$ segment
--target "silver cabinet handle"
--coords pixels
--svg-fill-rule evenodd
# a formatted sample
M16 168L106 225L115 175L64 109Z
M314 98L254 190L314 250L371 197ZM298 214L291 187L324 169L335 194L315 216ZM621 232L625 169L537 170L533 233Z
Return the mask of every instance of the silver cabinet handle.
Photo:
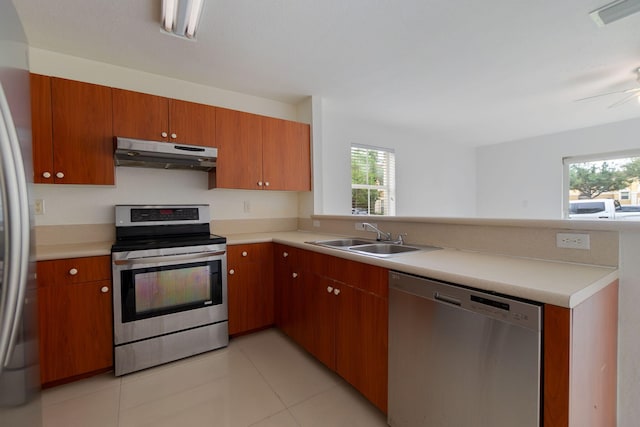
M329 286L327 288L327 292L329 293L333 292L333 287Z
M104 286L101 288L101 292L103 293L107 293L109 292L109 288L108 286Z
M271 184L267 181L265 183L266 188L267 187Z
M340 289L334 289L333 293L335 294L333 295L337 295L336 296L340 294L341 290L340 292Z
M262 181L258 181L257 184L257 185L261 187L262 185L263 187L263 182Z
M294 273L296 272L292 273L292 277L294 278L297 278L298 277L298 273Z
M62 179L60 178L64 178L64 176L65 176L63 172L57 172L56 175L56 177Z
M52 177L50 176L52 176L50 172L46 171L47 172L43 172L42 175L43 178L48 179Z
M172 139L176 139L177 138L177 134L176 133L172 133L171 136Z
M243 257L245 257L249 254L245 251L243 251L242 254Z
M69 270L69 274L73 276L74 276L78 274L78 270L76 268L72 268Z
M289 256L288 252L283 252L283 257L285 258Z
M167 132L161 132L161 136L164 138L166 138L168 136Z
M235 270L234 269L230 269L229 272L230 275L234 275L235 274Z

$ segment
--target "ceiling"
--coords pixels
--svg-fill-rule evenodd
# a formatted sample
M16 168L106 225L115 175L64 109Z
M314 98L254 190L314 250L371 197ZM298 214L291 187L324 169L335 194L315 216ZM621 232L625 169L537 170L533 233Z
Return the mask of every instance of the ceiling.
M31 46L294 104L311 95L321 97L327 109L358 120L396 126L424 135L425 141L474 145L490 144L640 117L640 104L634 101L613 109L607 107L624 95L610 95L578 103L575 99L636 86L634 69L640 66L640 13L599 28L587 14L611 0L454 0L206 0L196 43L160 33L160 0L14 0Z

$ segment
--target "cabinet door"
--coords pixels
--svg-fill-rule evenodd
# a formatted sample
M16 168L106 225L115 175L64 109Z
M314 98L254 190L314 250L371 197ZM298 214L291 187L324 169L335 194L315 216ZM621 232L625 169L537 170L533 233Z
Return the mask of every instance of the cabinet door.
M221 188L244 189L263 189L262 168L262 142L261 117L256 115L217 107L216 112L215 139L218 150L218 158L216 172L216 187Z
M298 342L304 339L304 318L305 320L303 293L305 280L308 273L304 269L301 256L304 252L294 248L282 245L275 245L274 250L275 270L274 281L276 299L275 303L276 307L276 323L280 329L293 339Z
M169 103L170 133L170 142L192 145L216 147L215 137L216 113L216 107L184 101L171 99Z
M337 284L317 274L307 274L308 279L304 285L302 299L302 336L300 340L300 344L330 369L335 370L336 352L335 341L336 303L339 295L335 295L334 291L341 292Z
M387 409L388 343L388 300L350 286L342 286L336 302L337 306L336 314L336 372L357 389L380 409L386 413Z
M40 287L38 291L41 379L42 384L48 384L111 367L113 363L112 356L113 349L112 326L112 297L110 280L73 284L57 284L53 286Z
M32 122L32 139L34 178L34 183L54 183L53 166L52 114L51 105L51 81L50 77L31 73L30 78L31 104Z
M273 257L272 243L262 243L247 245L233 245L228 247L228 270L229 335L238 334L272 325L274 321Z
M263 139L263 176L265 184L265 189L274 190L311 191L310 144L310 125L273 118L262 117Z
M147 140L158 141L169 141L169 100L163 97L120 89L112 88L113 104L113 135L117 137L124 137Z
M92 84L57 78L51 78L54 167L55 183L81 184L114 185L114 176L112 110L111 88Z

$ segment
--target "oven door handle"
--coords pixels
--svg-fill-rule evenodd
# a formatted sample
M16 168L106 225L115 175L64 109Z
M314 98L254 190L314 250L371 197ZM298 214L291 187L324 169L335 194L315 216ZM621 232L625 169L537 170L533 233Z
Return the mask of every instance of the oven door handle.
M182 261L195 260L225 255L226 251L218 251L216 252L210 252L191 254L163 256L158 256L138 258L131 259L115 260L113 261L115 265L135 265L161 262Z

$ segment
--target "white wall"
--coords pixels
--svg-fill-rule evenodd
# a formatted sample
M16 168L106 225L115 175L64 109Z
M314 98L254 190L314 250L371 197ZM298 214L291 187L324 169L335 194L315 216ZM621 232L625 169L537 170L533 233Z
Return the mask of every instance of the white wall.
M207 173L195 171L167 170L125 167L116 167L116 186L63 185L37 184L33 185L33 198L45 200L45 215L35 215L36 225L97 224L114 223L114 204L164 204L203 203L211 205L211 215L214 220L236 219L297 218L298 195L294 192L228 190L222 189L207 190ZM245 202L249 203L249 212L245 212Z
M209 203L212 207L212 219L298 218L298 192L286 192L230 190L207 190L207 173L191 171L172 171L123 167L117 167L116 186L34 185L33 197L45 201L45 214L34 217L36 225L88 224L113 223L113 208L114 204L141 203ZM148 73L42 50L31 48L29 52L30 70L35 73L61 77L203 103L286 119L307 121L310 115L310 102L304 102L298 106L205 86ZM249 212L245 212L245 202L249 203Z
M352 143L394 149L396 157L396 215L403 216L463 217L475 215L475 149L451 144L441 141L432 141L427 137L403 129L387 127L377 123L362 122L334 112L323 104L322 117L322 147L315 147L316 155L321 155L321 160L323 173L319 177L323 190L320 211L316 205L316 213L349 215L351 211L351 190L350 147Z
M477 148L477 216L487 218L518 218L559 219L562 214L562 191L563 157L640 149L640 118L611 124L570 131L517 141L481 147Z
M570 131L512 142L477 148L477 214L481 217L557 219L561 217L562 195L562 157L640 149L640 118L616 123ZM640 233L620 232L620 274L619 325L618 410L618 427L635 427L640 419L640 356L640 336L637 329L640 322L640 266L637 259L640 253Z

